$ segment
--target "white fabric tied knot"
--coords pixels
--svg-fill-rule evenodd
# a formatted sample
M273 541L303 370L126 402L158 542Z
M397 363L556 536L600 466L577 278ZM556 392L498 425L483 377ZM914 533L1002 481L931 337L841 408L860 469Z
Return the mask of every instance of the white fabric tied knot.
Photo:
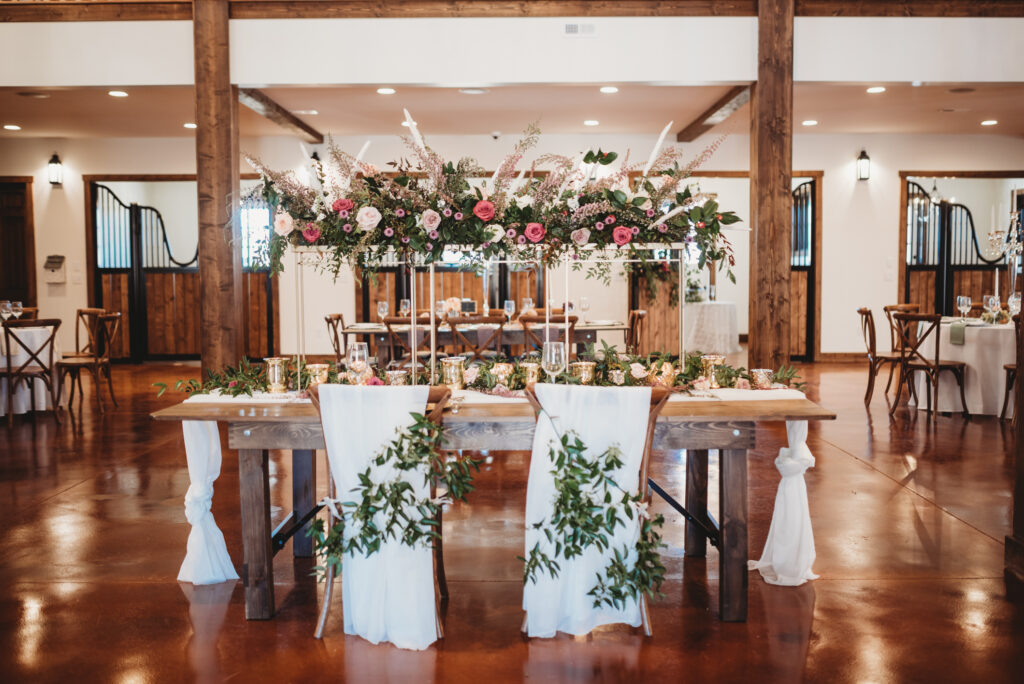
M337 506L343 505L340 499L328 497L324 497L320 502L320 504L327 507L332 515L337 519L342 519L343 515Z
M196 482L191 484L185 496L185 513L187 521L194 526L200 524L204 517L211 512L213 491L212 482L200 483Z
M806 444L808 428L807 421L790 421L786 423L789 447L781 447L775 464L782 477L778 488L772 520L761 559L757 561L748 561L749 570L758 569L765 581L771 584L786 586L798 586L809 580L818 579L812 568L816 556L804 472L815 464L815 459Z

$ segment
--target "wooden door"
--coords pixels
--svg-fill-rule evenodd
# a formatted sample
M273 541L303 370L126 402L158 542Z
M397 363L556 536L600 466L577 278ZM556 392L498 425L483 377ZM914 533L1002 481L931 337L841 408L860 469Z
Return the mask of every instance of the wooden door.
M0 264L0 299L22 302L24 306L36 306L36 277L33 221L31 197L31 179L21 179L17 182L7 182L0 178Z

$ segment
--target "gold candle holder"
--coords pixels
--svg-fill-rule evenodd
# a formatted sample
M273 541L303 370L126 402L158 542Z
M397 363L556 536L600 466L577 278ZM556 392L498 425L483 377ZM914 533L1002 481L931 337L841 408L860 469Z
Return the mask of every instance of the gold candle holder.
M750 372L752 383L754 389L771 389L773 383L772 378L775 372L771 369L752 369Z
M651 385L662 386L666 388L672 388L675 382L677 372L671 362L666 361L661 364L660 370L653 366L648 376Z
M703 376L708 380L710 389L716 389L720 388L715 373L715 367L724 364L725 360L724 356L716 354L701 355L702 368Z
M500 362L502 363L495 363L492 367L491 373L494 375L498 383L507 387L510 378L514 371L514 366L510 363Z
M596 363L592 361L579 361L570 363L570 368L572 376L578 378L582 384L587 385L593 384L595 376Z
M405 370L389 370L385 372L386 384L390 386L403 386L408 384L409 372Z
M540 381L541 373L541 364L534 362L521 362L520 366L525 372L525 382L527 386L531 386Z
M610 369L609 372L609 380L615 385L620 386L625 383L625 372L620 369Z
M462 390L464 386L464 380L465 358L460 356L445 357L441 359L442 371L442 382L452 391Z
M264 359L266 366L266 370L268 385L268 392L272 394L278 394L285 393L287 389L285 382L285 364L289 359L286 357L269 357Z
M329 378L330 365L326 363L314 363L312 364L306 364L306 368L309 372L309 385L310 387L321 384L327 383Z

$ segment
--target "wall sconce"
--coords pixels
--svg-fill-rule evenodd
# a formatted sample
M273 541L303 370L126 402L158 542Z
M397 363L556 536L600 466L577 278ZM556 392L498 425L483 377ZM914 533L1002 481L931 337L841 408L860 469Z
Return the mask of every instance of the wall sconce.
M63 178L63 172L61 160L55 152L48 162L48 180L53 185L61 185Z
M857 180L868 180L870 177L870 159L864 150L862 150L856 161L856 172Z

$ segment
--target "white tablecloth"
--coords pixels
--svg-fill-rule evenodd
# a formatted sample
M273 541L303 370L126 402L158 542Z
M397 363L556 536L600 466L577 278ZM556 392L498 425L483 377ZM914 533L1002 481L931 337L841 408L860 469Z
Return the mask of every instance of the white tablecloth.
M38 327L18 329L18 335L27 345L34 349L44 342L49 332L48 328ZM13 413L17 415L27 413L31 408L31 397L28 389L24 383L19 383L13 399ZM39 380L31 382L35 398L35 405L37 410L43 410L52 408L49 395L45 383ZM30 358L28 354L16 341L11 343L15 347L12 362L12 368L16 368ZM0 376L0 417L5 416L7 408L7 380L5 376ZM0 329L0 362L6 371L7 361L5 335ZM39 356L43 361L47 361L48 351L44 350ZM54 351L54 365L60 357L59 351Z
M729 354L740 351L736 306L734 302L715 301L709 302L685 303L686 326L685 347L688 352L698 351L709 353Z
M1005 386L1004 364L1015 362L1016 354L1013 324L970 326L965 329L965 345L950 345L950 324L942 324L937 332L940 336L940 360L961 361L967 363L964 388L968 411L975 415L998 415L1001 409ZM938 406L939 411L961 412L962 407L955 377L951 372L942 372L940 376ZM924 373L918 372L915 378L915 387L919 400L919 408L925 408L927 387ZM934 358L934 333L922 345L921 352L929 361ZM1013 399L1011 394L1007 415L1012 415Z

